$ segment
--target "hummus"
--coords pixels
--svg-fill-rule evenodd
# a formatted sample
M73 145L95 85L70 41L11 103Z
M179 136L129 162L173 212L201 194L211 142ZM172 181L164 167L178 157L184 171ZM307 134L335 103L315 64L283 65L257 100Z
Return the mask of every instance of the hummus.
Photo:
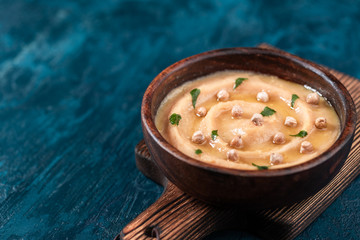
M249 170L282 168L302 163L319 155L328 149L336 140L340 131L340 124L338 116L332 106L318 93L309 87L283 80L277 77L252 72L236 71L221 71L186 83L171 91L162 102L155 117L155 124L162 136L172 145L183 153L193 158L213 165L236 169L244 169Z

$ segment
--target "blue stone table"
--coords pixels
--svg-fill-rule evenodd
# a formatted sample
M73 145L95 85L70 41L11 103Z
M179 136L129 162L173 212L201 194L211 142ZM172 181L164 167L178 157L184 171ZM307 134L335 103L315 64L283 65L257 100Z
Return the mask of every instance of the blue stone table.
M131 220L150 205L161 193L162 189L146 178L136 169L133 148L142 137L140 122L140 107L142 95L150 81L165 67L185 57L208 50L227 47L252 46L264 42L348 74L360 79L360 0L322 1L299 0L295 1L227 1L214 0L194 1L190 0L162 1L137 0L132 1L110 0L42 0L38 1L2 0L0 4L0 239L112 239ZM343 194L311 225L297 239L360 239L360 180L358 177ZM257 239L249 234L236 231L226 231L211 235L206 239Z

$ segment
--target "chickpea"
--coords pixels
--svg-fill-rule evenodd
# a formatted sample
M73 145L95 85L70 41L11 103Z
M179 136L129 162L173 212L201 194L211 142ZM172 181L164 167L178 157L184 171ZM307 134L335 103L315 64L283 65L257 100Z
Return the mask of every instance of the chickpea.
M223 89L221 90L217 93L217 100L220 101L225 101L229 100L230 95L229 94L226 90Z
M261 114L257 113L256 113L252 116L251 120L254 124L254 125L258 126L262 126L263 122L264 122L263 117Z
M200 131L196 131L193 135L191 140L193 140L191 141L197 144L203 144L206 140L206 138L204 134Z
M267 93L264 91L262 91L258 93L257 96L257 101L263 102L267 102L269 101L269 97Z
M288 116L287 116L285 120L284 125L290 127L295 127L297 126L297 122L295 118Z
M202 117L206 116L207 112L206 108L204 107L200 107L196 110L196 114L198 117Z
M283 162L283 158L282 154L278 153L271 153L270 158L270 164L273 165L277 165L282 163Z
M243 148L243 141L241 137L242 136L235 136L231 141L229 145L232 147L240 149L241 148Z
M243 113L243 109L238 105L234 105L231 111L232 116L235 118L236 118L240 117Z
M306 98L306 102L309 104L313 104L315 105L319 104L320 98L318 94L314 92L315 93L312 93L308 94Z
M281 145L279 144L284 144L286 142L285 137L285 135L281 132L279 132L275 134L273 138L273 143L276 144Z
M301 143L300 152L301 153L309 153L313 151L313 147L311 143L307 141L305 141Z
M315 121L315 124L316 128L321 129L325 128L327 127L327 123L326 118L322 117L318 117Z
M232 149L228 151L227 154L227 159L231 161L237 161L239 158L237 151L233 149Z

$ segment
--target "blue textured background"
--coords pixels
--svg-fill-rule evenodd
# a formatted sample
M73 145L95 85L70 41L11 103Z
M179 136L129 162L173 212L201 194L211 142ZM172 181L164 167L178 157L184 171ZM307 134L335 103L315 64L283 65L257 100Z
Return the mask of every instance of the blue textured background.
M185 0L169 1L63 0L24 1L16 0L1 0L0 5L0 239L112 239L127 223L150 205L161 193L161 188L145 178L135 167L133 149L142 136L140 121L141 97L150 81L165 67L185 57L212 49L228 47L251 46L266 42L285 50L360 78L360 0L322 1L299 0L295 1L234 1L212 0L197 1ZM360 179L358 179L308 228L300 235L299 239L360 239ZM214 234L207 239L254 239L250 234L228 231Z

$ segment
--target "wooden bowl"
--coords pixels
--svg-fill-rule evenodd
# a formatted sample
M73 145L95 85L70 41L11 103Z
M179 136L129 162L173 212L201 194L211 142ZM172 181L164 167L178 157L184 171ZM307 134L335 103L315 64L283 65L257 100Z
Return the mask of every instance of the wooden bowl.
M164 70L152 81L144 94L141 111L144 139L155 162L166 177L180 189L198 199L217 205L234 205L248 209L259 209L282 206L301 200L313 194L328 183L341 168L350 150L354 134L356 121L356 111L352 98L344 86L331 74L323 67L290 54L275 50L268 50L257 48L231 48L211 51L192 56L175 63ZM308 85L317 90L330 101L340 118L341 130L340 136L328 150L319 156L302 164L286 168L261 171L238 170L219 167L202 162L187 156L172 146L161 136L154 123L155 115L160 104L166 95L173 89L187 81L222 70L241 70L252 71L277 76L283 79L304 85Z

